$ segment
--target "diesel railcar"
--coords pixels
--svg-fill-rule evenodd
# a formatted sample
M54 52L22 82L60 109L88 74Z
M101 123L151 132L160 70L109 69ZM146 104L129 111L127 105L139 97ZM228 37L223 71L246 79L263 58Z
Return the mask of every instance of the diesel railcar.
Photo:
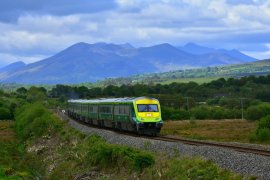
M68 115L72 118L82 121L91 125L95 125L101 127L111 128L121 130L135 132L139 134L143 134L156 135L160 132L163 122L161 116L161 111L159 101L156 99L148 97L138 97L134 98L113 98L109 99L107 98L88 100L68 100Z

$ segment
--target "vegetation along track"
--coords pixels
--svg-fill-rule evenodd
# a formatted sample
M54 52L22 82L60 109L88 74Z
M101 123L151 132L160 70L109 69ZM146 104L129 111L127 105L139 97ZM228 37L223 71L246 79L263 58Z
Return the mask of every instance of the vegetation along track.
M141 137L143 138L156 140L170 142L178 142L190 145L199 146L211 146L229 149L231 149L239 152L256 154L258 155L270 157L270 150L256 148L246 147L237 145L225 144L227 143L210 142L194 140L180 138L165 136L156 136L158 137L152 136L140 135L133 133L121 131L114 131L120 134L137 137ZM70 117L69 117L65 114L59 111L56 113L63 119L71 119ZM105 129L104 128L91 125L88 124L84 122L73 119L81 124L88 126L97 128L101 129ZM109 129L107 128L106 128L107 130Z

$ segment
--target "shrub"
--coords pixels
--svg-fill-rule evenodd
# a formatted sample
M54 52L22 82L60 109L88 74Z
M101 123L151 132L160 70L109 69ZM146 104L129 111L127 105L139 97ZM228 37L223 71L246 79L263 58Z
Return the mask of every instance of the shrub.
M224 108L218 107L213 107L211 110L210 117L211 115L211 119L225 119L226 117L226 110L225 112Z
M261 116L262 118L264 114L263 110L256 106L252 106L248 108L246 112L246 118L249 120L257 120L261 118Z
M257 141L257 136L255 132L252 132L249 136L249 142L253 142L252 143L256 141Z
M88 138L87 143L84 143L79 149L85 152L87 152L84 158L81 159L85 159L84 163L90 163L90 165L100 166L103 167L107 167L112 165L116 165L116 167L128 166L130 169L141 170L146 167L153 165L155 161L153 155L149 153L133 149L128 147L110 144L108 144L102 139L96 136L92 136Z
M226 110L226 118L229 119L238 119L242 117L242 113L240 109L228 109L230 110Z
M270 115L267 116L262 118L261 118L259 122L258 123L257 130L261 129L266 128L270 130Z
M267 115L270 115L270 104L268 103L264 103L259 105L253 106L251 106L247 109L246 114L247 114L246 118L249 120L258 120Z
M62 126L61 122L56 120L52 113L47 110L44 106L38 103L33 103L35 104L31 104L25 105L20 108L16 111L16 117L15 115L16 123L16 130L20 138L24 140L31 137L39 137L45 134L47 134L60 129Z
M163 176L163 179L211 179L240 179L239 176L232 176L229 172L224 170L220 170L216 165L209 161L205 161L200 159L191 158L193 159L184 158L181 158L177 159L173 159L169 161L168 166L169 168L165 172Z
M0 155L1 153L0 160L0 179L35 179L43 173L45 169L43 166L44 165L37 156L36 156L32 154L28 154L25 149L25 145L21 144L18 144L18 142L0 142Z
M12 115L9 109L4 107L0 107L0 120L7 120L12 118Z
M259 129L257 132L257 139L260 141L269 141L270 139L270 130L267 128L261 128L263 129Z
M171 117L172 120L184 120L189 119L189 112L185 110L181 109L177 110L176 110L172 112Z
M209 108L206 106L199 106L197 107L196 107L192 109L191 110L191 114L196 118L194 119L198 119L202 120L206 119L210 117L210 113L211 113Z
M188 119L190 118L189 114L190 113L185 110L181 109L176 110L178 109L168 108L170 107L165 107L163 106L161 111L163 120L183 120Z
M269 114L268 116L261 118L257 125L256 133L250 135L250 141L256 141L254 140L263 141L269 141L270 139L270 115Z

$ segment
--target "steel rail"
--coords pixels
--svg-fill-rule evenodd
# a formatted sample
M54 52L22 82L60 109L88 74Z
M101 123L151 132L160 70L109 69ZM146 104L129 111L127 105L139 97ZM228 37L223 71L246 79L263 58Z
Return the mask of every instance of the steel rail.
M159 136L157 137L150 137L150 139L158 140L162 141L173 142L180 142L186 144L200 146L212 146L229 149L235 150L240 152L249 153L266 156L269 156L270 158L270 150L260 149L256 148L246 147L235 145L228 144L222 143L212 142L208 142L195 140L191 140L187 139L170 137L164 136Z

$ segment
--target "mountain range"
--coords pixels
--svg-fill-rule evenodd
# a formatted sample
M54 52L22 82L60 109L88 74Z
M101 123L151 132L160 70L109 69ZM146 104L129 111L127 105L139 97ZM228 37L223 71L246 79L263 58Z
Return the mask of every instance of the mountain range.
M236 50L215 49L197 45L193 43L189 43L181 47L176 47L167 43L146 47L142 47L136 48L129 44L116 44L100 43L90 44L81 42L73 45L50 57L37 62L26 65L22 62L17 62L0 69L0 82L4 83L11 82L30 84L46 84L69 83L92 82L110 77L124 77L139 74L161 72L176 70L180 69L193 68L245 63L257 60Z

